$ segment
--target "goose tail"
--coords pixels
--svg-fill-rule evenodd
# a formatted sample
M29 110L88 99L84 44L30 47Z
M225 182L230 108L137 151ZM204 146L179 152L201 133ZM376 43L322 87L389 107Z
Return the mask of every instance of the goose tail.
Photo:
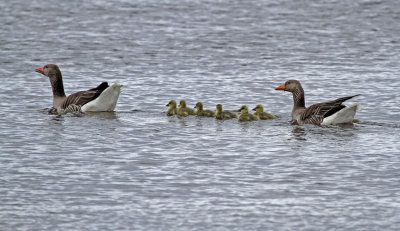
M81 111L84 112L91 112L110 111L114 111L115 108L120 94L122 91L122 85L117 83L115 83L105 89L96 99L82 106Z
M331 125L348 123L352 123L354 119L354 117L357 111L361 110L361 107L359 103L357 102L355 103L354 103L349 106L342 109L336 113L328 117L324 118L323 122L320 124L325 125Z

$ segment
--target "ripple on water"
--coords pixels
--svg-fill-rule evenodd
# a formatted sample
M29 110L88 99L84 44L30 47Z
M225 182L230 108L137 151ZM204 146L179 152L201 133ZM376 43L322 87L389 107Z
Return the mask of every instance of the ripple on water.
M0 175L2 202L0 206L1 228L7 230L101 229L168 230L274 230L278 228L289 230L330 229L365 230L397 230L399 205L399 131L398 86L398 8L394 2L364 1L357 2L339 1L308 3L276 1L272 2L177 1L103 1L77 3L69 1L41 3L18 1L0 1L2 29L0 76L3 81L0 87L0 147ZM48 115L47 108L52 105L49 80L33 70L48 63L57 63L62 70L66 94L87 89L103 81L122 83L125 87L114 113L70 114L62 116ZM294 126L289 123L292 99L289 93L276 92L274 88L288 79L299 79L306 92L306 105L353 94L362 94L353 100L361 103L363 109L356 114L362 122L349 126ZM262 102L267 111L279 115L277 120L240 123L235 120L219 121L212 118L182 117L165 117L165 104L172 99L185 99L192 108L200 100L210 110L220 103L228 110L237 110L243 103L251 107Z

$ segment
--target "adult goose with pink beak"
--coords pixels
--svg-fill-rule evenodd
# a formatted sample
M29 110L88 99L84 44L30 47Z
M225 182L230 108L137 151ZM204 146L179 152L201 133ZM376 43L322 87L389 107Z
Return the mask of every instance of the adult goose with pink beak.
M291 92L293 95L293 100L294 102L292 112L292 119L299 124L333 125L335 124L352 123L354 119L355 114L360 108L359 103L354 103L349 106L346 106L342 104L345 101L357 96L357 95L339 98L335 100L321 103L314 104L308 107L305 107L305 100L304 91L299 81L295 80L288 80L283 84L275 88L275 90L281 90Z
M53 108L49 110L49 113L61 115L70 112L78 112L76 111L87 112L112 111L116 108L115 107L121 92L122 85L115 83L113 85L109 86L107 82L103 82L96 87L91 89L74 93L68 96L65 95L62 76L61 72L58 66L54 64L48 64L40 68L35 69L35 71L49 77L53 94Z

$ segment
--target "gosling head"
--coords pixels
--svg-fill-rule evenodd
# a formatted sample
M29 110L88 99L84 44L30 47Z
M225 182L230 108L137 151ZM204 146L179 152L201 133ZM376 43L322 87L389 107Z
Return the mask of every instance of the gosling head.
M203 103L202 102L198 102L195 106L196 109L199 110L203 110Z
M165 106L169 106L171 108L176 108L177 106L177 102L174 100L173 100L169 101L169 103Z
M222 104L217 104L216 107L216 112L219 113L223 111L223 109Z
M181 108L186 108L186 104L187 105L185 100L181 100L179 106Z
M256 106L253 110L254 111L259 112L263 112L264 110L264 109L263 105L259 104L257 105Z
M248 112L248 107L245 105L241 106L241 107L238 111L242 114L247 114Z

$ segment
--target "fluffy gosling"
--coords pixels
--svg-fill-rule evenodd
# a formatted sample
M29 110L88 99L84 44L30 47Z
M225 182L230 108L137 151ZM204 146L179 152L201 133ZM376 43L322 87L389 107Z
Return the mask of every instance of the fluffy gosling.
M169 108L167 112L167 116L172 116L177 114L177 102L175 100L171 100L166 106L170 107Z
M249 114L248 111L248 107L245 105L244 105L239 109L239 112L240 110L239 121L252 121L259 120L258 116L252 115L254 114Z
M195 115L195 112L192 108L188 108L186 107L187 105L185 100L181 100L179 106L178 111L177 109L177 114L180 116L182 116Z
M232 112L226 111L224 111L222 106L221 104L217 104L216 107L216 111L215 115L216 119L223 120L237 118L237 114Z
M198 102L195 106L196 109L195 114L198 116L210 117L214 117L215 116L215 112L210 110L204 110L203 108L203 104L202 102Z
M252 110L254 111L256 111L252 114L259 117L259 119L264 120L275 119L276 117L275 115L265 112L264 113L264 109L263 105L259 104Z

